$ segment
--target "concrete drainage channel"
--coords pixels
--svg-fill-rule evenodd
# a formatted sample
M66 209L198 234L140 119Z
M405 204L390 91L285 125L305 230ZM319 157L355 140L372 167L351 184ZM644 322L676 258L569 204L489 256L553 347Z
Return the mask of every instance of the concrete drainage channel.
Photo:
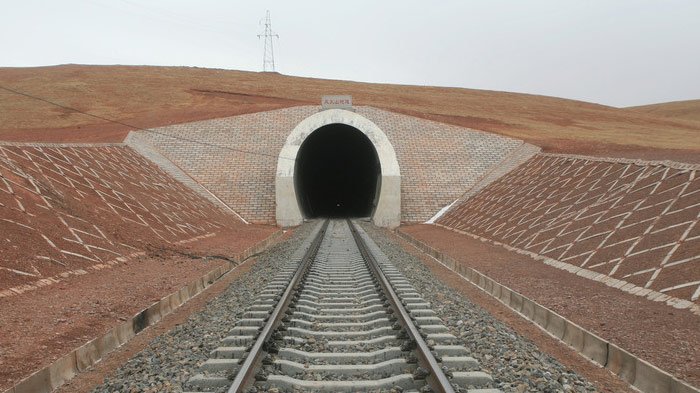
M283 235L283 231L277 231L264 240L256 244L235 257L237 262L215 269L171 294L152 304L121 324L62 357L26 378L3 393L48 393L58 388L78 374L88 370L116 349L128 342L143 330L157 323L162 319L199 294L212 284L233 270L246 260L265 250L278 241Z
M674 377L669 373L653 365L607 341L547 308L475 270L467 267L403 232L395 231L396 235L415 247L497 300L557 339L570 346L595 364L605 368L640 391L646 393L700 393L700 389L692 386Z
M343 221L318 223L313 233L239 320L221 344L201 367L201 372L190 379L188 389L211 392L304 391L342 392L362 391L401 391L495 393L501 390L487 388L493 381L488 374L478 371L478 364L447 330L433 311L363 230Z

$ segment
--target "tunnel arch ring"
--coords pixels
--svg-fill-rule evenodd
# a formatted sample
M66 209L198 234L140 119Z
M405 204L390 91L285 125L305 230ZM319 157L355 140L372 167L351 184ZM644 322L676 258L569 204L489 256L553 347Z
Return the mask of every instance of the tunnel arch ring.
M312 115L303 120L292 130L278 156L275 185L276 195L276 220L278 225L284 227L300 225L304 219L298 201L295 180L295 172L296 162L300 148L308 136L322 127L333 124L342 124L350 126L360 131L370 140L376 151L379 160L381 177L379 195L372 219L376 226L394 228L399 226L401 214L401 179L399 166L394 149L384 132L374 123L368 119L354 112L340 109L328 109Z

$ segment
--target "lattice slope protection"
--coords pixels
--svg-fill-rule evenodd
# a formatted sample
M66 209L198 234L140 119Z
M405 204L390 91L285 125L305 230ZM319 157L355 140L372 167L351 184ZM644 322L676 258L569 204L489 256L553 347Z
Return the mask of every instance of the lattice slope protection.
M700 183L697 166L680 164L668 166L663 163L618 162L565 156L540 154L501 178L470 199L446 213L437 223L444 226L476 235L570 264L644 288L700 304Z
M97 269L141 254L151 245L177 243L211 235L219 229L238 223L235 218L224 213L129 148L121 145L81 146L54 146L6 144L0 146L0 296L6 296L45 285L71 274L84 274L88 268Z

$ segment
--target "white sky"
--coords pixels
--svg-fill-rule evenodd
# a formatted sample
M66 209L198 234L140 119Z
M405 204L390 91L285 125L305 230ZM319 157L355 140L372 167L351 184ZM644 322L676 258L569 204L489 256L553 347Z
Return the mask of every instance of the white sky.
M281 36L275 43L276 71L289 75L374 82L462 87L541 94L621 106L700 98L700 0L460 0L342 1L132 0L0 0L0 66L32 66L70 63L176 65L262 71L263 41L258 39L266 9L271 11L273 30Z

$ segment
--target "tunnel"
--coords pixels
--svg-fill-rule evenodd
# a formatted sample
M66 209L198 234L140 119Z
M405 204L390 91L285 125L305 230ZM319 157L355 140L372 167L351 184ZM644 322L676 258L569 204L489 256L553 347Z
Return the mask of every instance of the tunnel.
M379 160L374 146L366 135L354 127L343 124L328 124L311 133L301 145L296 159L294 180L300 209L305 218L330 217L337 218L368 217L372 215L379 195L381 172Z

